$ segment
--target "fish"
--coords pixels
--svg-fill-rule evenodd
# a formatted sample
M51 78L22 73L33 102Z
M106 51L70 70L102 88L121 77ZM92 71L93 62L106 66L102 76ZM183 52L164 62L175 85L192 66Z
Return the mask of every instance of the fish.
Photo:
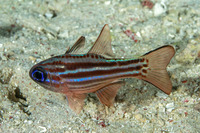
M143 55L138 58L128 59L120 58L116 58L114 53L112 49L111 42L110 30L108 24L105 24L93 46L91 48L86 54L83 51L85 43L85 37L81 36L69 50L68 48L65 53L45 60L40 62L32 67L29 72L30 78L38 84L48 90L55 92L61 93L65 95L69 106L75 113L79 114L84 106L84 100L87 96L88 93L95 93L101 103L109 107L114 105L113 104L118 91L124 84L123 78L135 78L140 79L146 81L150 83L165 93L169 95L172 90L172 84L166 68L175 53L174 47L170 45L165 45L149 52Z

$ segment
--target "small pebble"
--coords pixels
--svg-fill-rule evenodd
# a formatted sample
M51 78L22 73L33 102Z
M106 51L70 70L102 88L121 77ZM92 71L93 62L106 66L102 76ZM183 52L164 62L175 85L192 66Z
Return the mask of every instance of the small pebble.
M107 1L103 4L108 5L110 5L111 2L109 1Z
M137 120L138 120L142 118L142 115L140 114L136 114L135 117Z
M166 6L164 4L156 3L154 7L154 16L159 16L167 11Z
M196 110L199 112L200 112L200 103L199 103L195 105L194 108Z
M36 58L32 56L29 56L29 59L34 63L36 60Z
M168 103L166 106L167 111L170 112L174 109L174 103L172 102L173 103Z
M6 56L1 56L1 59L5 61L7 60Z
M146 118L143 117L142 114L136 114L135 117L135 119L139 121L144 123L145 121L146 123Z
M53 16L53 14L51 13L47 13L49 12L45 13L45 16L48 18L52 18Z
M164 99L168 97L168 95L160 91L159 90L156 94L157 97L162 98Z
M61 38L68 38L69 36L69 31L67 30L63 30L65 31L61 31L61 32L58 36Z
M29 125L33 123L34 122L30 120L26 122L29 124Z

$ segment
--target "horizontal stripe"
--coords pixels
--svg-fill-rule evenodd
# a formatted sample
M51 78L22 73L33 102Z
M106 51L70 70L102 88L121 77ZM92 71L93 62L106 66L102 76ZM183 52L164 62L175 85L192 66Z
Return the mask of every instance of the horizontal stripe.
M139 70L143 67L142 66L138 66L136 67L120 68L112 69L102 70L97 69L95 70L94 68L92 72L91 69L85 72L86 71L84 71L73 73L63 74L59 76L62 78L71 78L86 77L99 76L107 74L107 75L115 73L120 73L130 71L134 71Z
M88 90L90 88L94 87L98 84L104 84L108 81L111 80L115 80L119 78L135 77L141 75L141 73L137 72L127 72L125 73L121 73L109 75L99 76L98 77L96 76L88 78L89 77L85 78L80 78L73 80L75 79L65 79L66 83L67 81L68 86L70 89L74 89L78 90L83 89ZM80 82L77 82L78 81Z
M111 74L107 75L109 74L97 76L85 77L81 78L69 79L65 79L65 81L70 82L79 82L86 81L90 81L94 79L99 79L111 77L119 76L123 76L130 75L138 74L141 72L137 71L133 71L131 72L127 72L115 73Z
M101 66L111 66L116 65L120 66L132 64L142 62L145 60L143 59L110 59L106 59L103 57L98 55L94 55L92 56L98 56L98 59L95 58L95 59L91 57L92 55L89 56L90 57L80 56L80 58L75 59L71 57L76 57L72 55L67 58L64 58L64 59L59 56L51 58L51 59L45 61L40 65L54 69L52 68L56 67L61 67L65 66L65 69L72 70L76 69L77 67L74 66L81 66L83 68L87 68L95 65L96 67Z
M123 78L142 76L141 71L143 67L146 63L144 58L138 59L107 59L102 56L93 54L85 54L81 55L63 55L51 58L51 59L44 61L40 64L45 70L48 74L49 79L45 81L53 87L59 87L59 89L63 90L70 89L74 91L78 90L82 90L82 91L91 89L105 85L115 80Z
M67 70L63 72L63 70L59 71L57 71L58 75L60 75L62 78L62 75L71 74L72 74L80 72L94 72L98 70L102 70L106 71L108 70L123 69L127 69L132 68L134 70L135 68L135 70L139 68L136 68L140 66L143 64L129 64L131 65L121 66L122 67L116 66L111 67L97 66L93 66L90 68L86 68L88 69L82 68L80 65L78 69L72 70Z

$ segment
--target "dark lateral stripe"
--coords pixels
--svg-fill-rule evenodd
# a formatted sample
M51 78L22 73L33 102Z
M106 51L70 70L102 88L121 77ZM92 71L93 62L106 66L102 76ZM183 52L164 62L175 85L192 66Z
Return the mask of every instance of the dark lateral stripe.
M106 82L109 80L115 80L117 78L135 77L140 75L142 74L138 71L131 71L133 70L124 72L117 73L107 74L95 76L93 75L89 76L85 75L86 76L81 78L79 75L77 78L73 77L69 77L58 79L58 80L53 76L56 76L56 73L52 74L52 78L53 80L57 80L57 82L53 82L53 84L59 84L59 82L60 81L59 80L63 79L62 81L66 83L68 87L73 88L77 88L77 89L85 87L86 90L89 87L87 86L92 86L98 84Z
M143 69L142 71L143 73L147 73L147 70Z
M89 81L90 80L87 80L79 82L71 82L71 81L67 83L70 88L70 89L74 89L81 90L81 88L85 90L89 89L90 88L94 87L98 84L103 84L110 80L112 80L112 81L120 78L135 77L139 76L142 74L140 73L135 73L131 74L127 74L117 75L118 76L114 75L114 74L107 77L105 77L102 79L93 79Z
M53 72L65 72L67 70L63 68L50 68L46 67L44 68L46 71Z
M118 73L130 71L138 71L143 67L140 65L135 67L121 68L120 67L118 68L107 70L97 70L91 71L93 70L85 72L84 71L80 72L77 71L76 73L60 74L60 77L65 78L77 78L81 77L80 78L84 77L97 76L105 75L105 74L107 75L115 73Z
M129 65L133 64L137 64L137 61L136 61L133 63L132 63L129 61L120 61L118 62L97 62L99 63L95 62L94 63L92 62L82 62L70 63L66 63L65 67L63 68L58 68L60 69L56 72L59 72L59 70L63 72L63 69L68 70L76 70L77 68L82 69L88 69L96 67L111 67L118 66L120 67ZM55 65L61 65L56 63L55 63L51 63ZM52 70L52 72L55 72L55 70Z
M132 64L136 64L140 62L144 62L143 59L134 59L134 60L120 61L117 62L119 66L129 65Z
M104 62L95 63L89 62L79 62L75 63L69 63L64 67L68 70L76 70L77 68L88 69L86 68L90 69L88 68L99 67L108 67L117 66L117 63L115 62L108 62L110 63Z
M54 62L42 64L42 66L55 65L64 65L65 67L65 69L70 70L74 70L78 68L84 68L99 67L106 67L115 66L118 64L115 62L79 62L69 63L65 63L58 61L56 61Z
M82 68L99 67L103 67L103 66L107 67L112 66L117 66L115 65L121 66L133 64L136 64L140 62L144 62L144 58L140 59L128 60L129 61L124 60L123 62L122 58L119 62L118 59L115 59L111 61L111 59L102 61L100 59L99 61L97 60L92 62L91 58L89 57L90 58L82 56L81 56L78 58L82 58L82 60L78 60L73 62L74 63L67 62L67 63L60 60L62 59L56 59L58 60L54 61L53 60L46 63L42 64L42 66L53 65L64 65L66 69L71 70L75 70L77 67ZM71 57L76 57L74 56L67 58L70 60L73 58ZM76 59L72 59L74 60L76 60Z
M76 63L76 61L82 62L82 61L86 62L88 58L88 61L93 61L97 62L101 60L105 60L106 59L102 56L93 54L91 55L92 54L80 55L72 55L68 54L66 55L62 55L53 57L50 59L43 61L44 62L40 65L56 65L60 63L65 64L65 65L69 63L68 62L72 61L72 62Z

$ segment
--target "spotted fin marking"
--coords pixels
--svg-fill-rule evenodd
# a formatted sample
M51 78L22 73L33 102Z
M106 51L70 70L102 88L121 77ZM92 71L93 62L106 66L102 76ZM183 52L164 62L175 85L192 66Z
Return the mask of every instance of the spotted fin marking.
M95 92L101 103L106 105L107 106L112 106L118 90L123 84L123 82L121 81L116 81L118 82L114 82L110 84L109 84L101 89L99 89L99 90Z
M114 55L111 45L111 39L109 26L107 24L105 25L104 26L101 32L96 41L92 47L89 51L88 53L98 54L103 56L110 57L114 57Z
M68 101L69 106L72 110L78 114L79 114L83 107L84 103L84 99L86 98L87 94L74 94L72 95L66 95L66 97Z
M167 45L165 46L164 46L149 52L143 56L141 56L147 60L148 60L148 67L145 75L144 75L140 78L142 79L149 82L155 86L157 87L164 92L169 95L171 92L172 88L172 84L170 80L169 76L166 70L166 68L170 61L173 56L174 56L175 52L174 48L172 46L168 45Z
M81 54L84 46L85 44L85 37L83 36L81 36L75 43L72 47L65 52L65 54Z

